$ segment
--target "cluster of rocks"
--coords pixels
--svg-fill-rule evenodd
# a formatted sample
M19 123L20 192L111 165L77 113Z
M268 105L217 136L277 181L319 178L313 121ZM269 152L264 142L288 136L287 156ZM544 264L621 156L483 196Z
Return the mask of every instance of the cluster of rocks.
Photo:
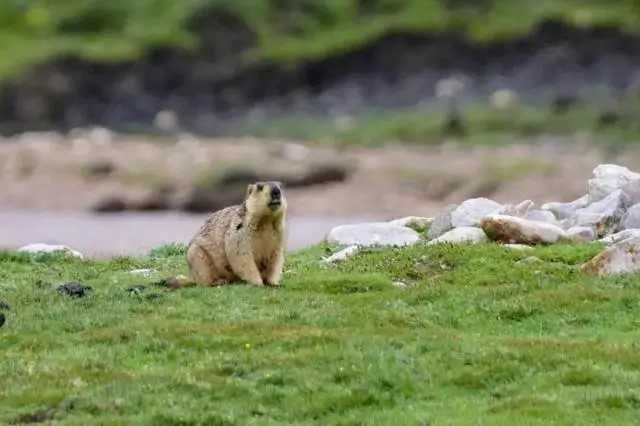
M601 275L640 271L640 174L618 165L605 164L597 166L588 182L588 193L572 202L550 202L537 207L531 200L525 200L517 204L502 204L487 198L473 198L458 204L449 206L433 218L407 217L388 222L367 223L337 226L327 234L326 242L349 246L323 260L327 262L337 262L354 254L362 247L375 245L402 246L424 243L429 244L471 242L494 242L516 249L523 249L540 244L601 242L608 246L602 253L583 265L582 270L587 273ZM425 234L411 228L426 228Z

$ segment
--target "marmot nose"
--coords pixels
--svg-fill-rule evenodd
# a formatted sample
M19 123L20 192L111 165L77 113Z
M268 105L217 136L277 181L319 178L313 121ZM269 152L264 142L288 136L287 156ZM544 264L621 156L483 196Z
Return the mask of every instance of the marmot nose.
M275 199L280 198L281 194L281 191L279 187L275 186L274 185L271 189L271 197Z

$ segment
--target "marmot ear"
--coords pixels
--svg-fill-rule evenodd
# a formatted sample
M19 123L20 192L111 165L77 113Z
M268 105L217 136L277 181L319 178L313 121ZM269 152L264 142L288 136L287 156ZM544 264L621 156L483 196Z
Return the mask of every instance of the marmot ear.
M247 186L246 195L248 198L253 192L255 186L253 185L255 184L250 184Z

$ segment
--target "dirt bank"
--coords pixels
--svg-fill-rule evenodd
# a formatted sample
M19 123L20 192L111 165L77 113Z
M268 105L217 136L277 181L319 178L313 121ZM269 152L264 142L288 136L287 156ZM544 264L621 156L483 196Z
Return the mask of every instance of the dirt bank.
M458 148L451 146L432 147L394 144L375 148L333 148L250 139L199 139L187 136L164 141L114 136L105 131L94 131L75 137L64 137L53 134L27 134L0 142L0 206L25 210L86 211L105 197L117 196L132 200L145 199L154 188L170 186L176 200L186 196L193 183L225 171L244 168L275 173L294 173L321 164L342 165L351 172L346 181L308 187L288 189L291 216L360 216L370 214L392 217L404 215L431 215L447 204L478 196L490 197L500 202L515 202L527 198L539 203L556 200L571 200L586 193L585 183L596 164L613 161L640 170L640 156L632 151L609 156L581 144L577 138L558 139L542 138L534 144L517 144L507 147Z

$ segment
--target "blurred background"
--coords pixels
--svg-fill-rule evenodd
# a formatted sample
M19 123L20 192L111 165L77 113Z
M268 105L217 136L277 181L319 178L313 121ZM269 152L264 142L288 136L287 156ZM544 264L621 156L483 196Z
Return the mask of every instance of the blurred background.
M0 0L0 246L8 249L35 242L68 244L90 255L141 252L165 242L187 242L209 212L240 201L248 181L274 179L285 182L290 206L290 249L316 242L335 224L371 220L387 220L409 215L428 216L471 197L487 197L503 203L569 201L584 195L592 169L599 163L612 162L640 170L636 146L640 133L640 1L632 0L180 0Z

